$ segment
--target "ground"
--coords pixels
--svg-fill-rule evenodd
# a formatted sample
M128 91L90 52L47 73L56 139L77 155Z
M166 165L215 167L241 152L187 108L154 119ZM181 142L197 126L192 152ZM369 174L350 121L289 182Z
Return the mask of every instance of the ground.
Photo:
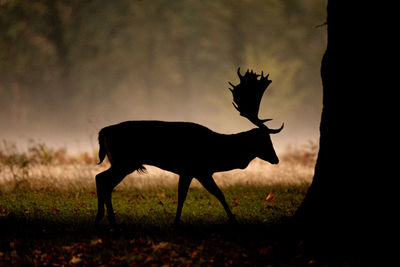
M238 225L230 225L220 204L202 188L191 188L183 210L181 227L175 229L172 224L176 207L177 190L173 188L131 189L116 190L113 194L113 201L120 227L116 230L109 227L106 218L98 229L92 228L96 210L96 193L91 190L74 191L42 190L29 191L25 190L17 190L0 193L0 231L2 237L0 243L0 265L30 265L39 266L46 265L61 266L76 265L133 266L138 265L171 266L193 265L197 266L233 266L320 265L319 259L305 250L302 241L290 236L290 220L306 193L308 185L300 185L250 186L241 185L223 188L226 198L238 220Z

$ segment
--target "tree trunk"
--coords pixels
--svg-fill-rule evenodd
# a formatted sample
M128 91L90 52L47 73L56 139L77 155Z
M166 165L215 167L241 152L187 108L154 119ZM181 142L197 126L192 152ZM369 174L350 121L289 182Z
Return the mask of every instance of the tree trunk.
M371 107L368 101L368 75L370 71L366 54L362 47L366 45L364 31L353 28L357 19L353 16L358 10L347 5L342 1L329 1L327 25L328 29L328 45L321 64L321 74L323 89L323 107L320 128L320 147L313 181L305 199L295 217L296 221L308 240L320 249L330 253L336 253L340 250L352 254L363 251L370 246L374 233L374 223L373 194L370 177L376 172L374 164L380 156L375 153L378 142L371 127Z

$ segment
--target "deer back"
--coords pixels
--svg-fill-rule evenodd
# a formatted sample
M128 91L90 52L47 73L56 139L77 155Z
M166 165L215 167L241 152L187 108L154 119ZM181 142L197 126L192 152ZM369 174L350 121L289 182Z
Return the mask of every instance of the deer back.
M126 168L137 168L138 164L144 164L153 165L179 174L185 172L196 173L200 172L209 173L237 168L245 168L249 162L255 156L249 155L247 141L252 139L245 133L230 135L220 134L198 124L185 122L143 121L128 121L118 124L109 126L102 129L99 135L104 139L99 142L104 142L104 146L108 157L112 164Z

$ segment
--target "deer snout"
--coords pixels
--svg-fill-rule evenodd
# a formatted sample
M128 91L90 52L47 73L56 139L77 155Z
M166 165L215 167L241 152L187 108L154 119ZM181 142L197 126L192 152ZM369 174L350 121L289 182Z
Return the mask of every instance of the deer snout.
M274 153L270 154L269 160L268 161L272 164L277 164L279 163L279 159L276 153L275 154L275 150Z
M270 160L271 165L272 164L278 164L279 163L279 159L280 158L276 157Z
M262 155L259 155L258 157L263 160L270 163L270 164L274 164L274 165L279 163L279 159L275 152L274 153L270 153Z

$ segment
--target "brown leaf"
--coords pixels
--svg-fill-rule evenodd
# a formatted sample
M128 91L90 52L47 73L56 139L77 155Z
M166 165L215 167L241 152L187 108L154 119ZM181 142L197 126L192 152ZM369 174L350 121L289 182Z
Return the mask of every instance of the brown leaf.
M69 262L71 264L77 264L81 262L83 260L79 257L75 256L73 256Z
M90 245L93 246L100 244L102 244L102 239L98 238L98 239L91 240Z
M234 198L233 205L235 207L239 205L239 200L242 198L239 197L235 199Z
M157 244L153 244L152 247L154 251L156 251L160 249L167 249L169 247L169 243L167 242L161 242Z
M275 199L275 195L272 193L268 193L268 194L265 199L265 201L270 202L271 202Z
M37 249L35 249L31 252L34 254L38 255L42 254L42 251Z
M149 256L144 260L144 264L149 263L147 262L153 261L153 258L150 256Z
M308 262L308 264L312 265L317 263L318 262L314 259L310 259Z
M12 250L10 255L11 255L12 258L19 258L19 257L16 250L14 250L16 249Z
M63 249L69 251L73 249L73 246L62 246ZM41 253L40 250L39 253Z
M166 196L165 192L163 192L156 195L158 196L156 197L161 198L165 198Z
M198 256L199 252L196 250L191 253L191 258L196 258Z
M52 206L50 206L50 211L55 212L59 212L59 211L56 207Z

